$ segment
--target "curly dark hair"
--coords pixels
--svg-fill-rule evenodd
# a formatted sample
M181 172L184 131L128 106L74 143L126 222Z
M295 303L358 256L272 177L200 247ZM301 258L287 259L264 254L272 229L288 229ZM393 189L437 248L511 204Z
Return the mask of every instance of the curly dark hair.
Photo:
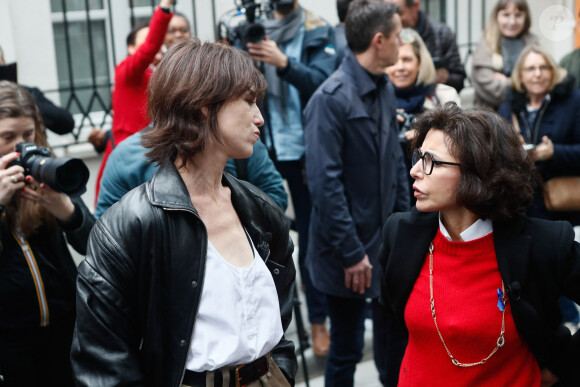
M534 163L522 146L520 139L511 124L495 112L479 110L463 110L451 101L442 106L431 109L419 116L413 126L416 132L412 145L413 149L421 146L428 132L433 129L440 130L447 135L447 145L452 156L459 160L461 175L456 194L457 204L466 208L482 219L500 220L511 218L517 213L523 212L532 202L533 192Z

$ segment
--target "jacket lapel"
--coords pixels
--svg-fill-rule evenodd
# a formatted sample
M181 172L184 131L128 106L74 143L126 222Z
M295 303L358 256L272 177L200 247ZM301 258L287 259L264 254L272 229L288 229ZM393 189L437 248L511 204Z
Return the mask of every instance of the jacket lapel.
M399 319L404 319L404 309L411 292L424 262L428 248L436 233L438 228L438 213L420 213L414 207L411 217L400 220L395 239L390 255L392 257L405 257L406 259L389 260L387 268L387 288L391 295L389 296L395 310L396 315ZM404 321L401 320L402 326Z
M522 234L523 221L521 217L517 217L509 222L494 222L494 242L499 271L507 291L507 296L518 298L521 290L521 285L525 283L527 275L529 264L531 241L530 236Z

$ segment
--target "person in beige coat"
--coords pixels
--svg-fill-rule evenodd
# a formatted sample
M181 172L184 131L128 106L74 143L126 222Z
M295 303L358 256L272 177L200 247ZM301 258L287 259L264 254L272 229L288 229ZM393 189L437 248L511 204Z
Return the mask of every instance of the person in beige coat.
M482 38L473 54L471 81L475 91L475 107L493 110L497 110L505 98L507 88L510 82L509 78L520 53L525 46L538 43L537 37L529 32L531 24L531 17L529 7L525 0L499 0L492 12L487 26L484 31Z

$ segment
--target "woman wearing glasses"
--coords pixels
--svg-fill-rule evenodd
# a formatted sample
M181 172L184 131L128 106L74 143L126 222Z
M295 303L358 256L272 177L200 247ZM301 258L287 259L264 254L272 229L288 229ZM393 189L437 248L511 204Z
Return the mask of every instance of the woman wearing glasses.
M565 69L559 66L546 50L538 46L530 46L523 50L517 62L512 76L511 89L507 100L501 107L499 113L512 123L530 149L530 154L544 183L553 177L562 176L580 175L580 90L574 89L574 78L568 75ZM540 183L535 191L533 204L528 210L528 215L548 219L568 220L574 225L580 225L580 212L550 212L546 209Z
M546 50L538 46L529 46L523 50L516 64L512 77L511 88L508 93L508 99L500 108L500 114L510 120L525 142L542 180L535 186L533 204L526 210L529 216L555 220L568 220L573 226L580 225L580 211L547 211L543 193L544 182L559 176L580 176L580 91L574 88L575 79L567 74L566 70L560 67ZM575 331L580 321L580 316L575 305L569 299L560 299L562 315L567 326Z
M574 242L574 232L568 223L527 218L522 213L532 200L532 160L522 148L518 136L507 122L495 113L484 111L463 111L453 103L427 111L419 117L414 127L417 134L414 140L414 164L410 172L415 180L413 187L417 203L412 212L393 214L383 226L383 245L379 259L383 276L381 295L384 304L396 317L409 339L400 371L399 386L448 385L451 379L455 386L490 385L531 386L550 385L559 379L564 385L580 385L580 332L573 339L561 323L557 299L563 294L580 301L580 245Z

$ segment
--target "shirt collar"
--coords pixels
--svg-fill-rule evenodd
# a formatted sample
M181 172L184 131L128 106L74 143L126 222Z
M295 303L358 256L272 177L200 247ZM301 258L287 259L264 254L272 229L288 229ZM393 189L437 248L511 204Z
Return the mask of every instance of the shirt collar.
M377 88L377 79L381 83L380 88L384 87L384 85L388 83L388 77L385 73L375 75L375 79L372 78L370 73L364 68L360 64L353 53L348 49L345 53L345 58L344 62L346 62L343 70L352 77L357 86L360 96L364 96L370 92L374 92Z
M466 242L481 238L493 232L493 224L490 219L482 220L484 219L479 219L461 233L460 236L464 242ZM441 220L441 215L439 215L439 228L442 234L450 241L453 241L450 235L443 224Z

